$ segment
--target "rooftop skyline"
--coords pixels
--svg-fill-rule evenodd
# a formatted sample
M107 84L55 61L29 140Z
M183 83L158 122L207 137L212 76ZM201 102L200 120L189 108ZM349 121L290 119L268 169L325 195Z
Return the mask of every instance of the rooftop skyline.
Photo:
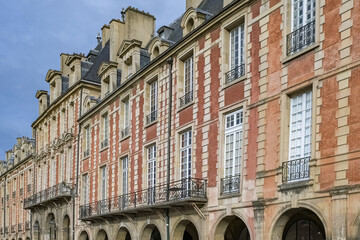
M5 160L5 151L13 148L17 137L32 137L31 123L38 117L38 101L35 97L36 90L49 90L49 86L45 81L46 72L50 69L60 70L60 53L82 53L86 54L97 45L96 35L101 32L101 27L112 19L121 19L121 9L131 6L150 13L156 17L156 29L173 21L185 11L185 1L166 1L154 0L150 1L140 0L105 0L100 2L96 0L65 1L44 1L38 0L32 1L21 0L17 1L7 1L0 10L1 41L0 62L0 79L2 86L0 90L0 106L2 110L0 117L0 159Z

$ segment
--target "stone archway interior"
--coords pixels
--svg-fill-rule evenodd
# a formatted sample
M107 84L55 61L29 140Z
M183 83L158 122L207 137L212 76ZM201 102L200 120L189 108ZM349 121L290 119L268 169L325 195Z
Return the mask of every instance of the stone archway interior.
M152 232L150 239L151 240L161 240L161 236L159 231L156 227Z
M96 237L96 240L108 240L108 237L105 231L106 230L101 229L98 233Z
M33 240L40 240L40 225L38 221L36 221L33 227L33 232L34 232L33 236Z
M325 240L325 232L324 227L320 219L312 212L304 209L304 210L298 212L289 218L289 220L284 228L282 239L285 240L299 239L312 240Z
M239 218L235 216L228 216L221 220L216 229L215 234L215 239L218 240L250 240L250 235L248 229L243 221Z
M173 239L176 240L199 240L199 238L197 230L194 224L191 222L187 220L182 220L176 227L174 233Z
M121 227L118 232L116 238L116 240L131 240L131 236L129 232L125 227Z
M68 215L67 214L64 218L63 223L63 240L70 240L70 219Z
M86 231L82 231L79 237L79 240L89 240L89 239L88 235Z
M151 224L149 225L147 225L143 231L143 232L140 239L143 240L161 240L161 235L158 229L155 225Z

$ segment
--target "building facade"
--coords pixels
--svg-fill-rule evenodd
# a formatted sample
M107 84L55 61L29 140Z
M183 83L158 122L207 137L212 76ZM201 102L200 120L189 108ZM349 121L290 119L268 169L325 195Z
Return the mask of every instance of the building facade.
M360 1L286 0L231 1L227 0L187 0L185 12L168 26L162 26L155 32L155 16L131 7L121 12L121 19L114 19L104 26L97 47L87 54L62 54L60 71L49 70L46 77L51 92L39 91L35 94L39 101L39 116L33 123L34 140L25 139L7 154L7 161L2 163L1 188L2 205L1 238L46 240L61 239L99 240L112 239L123 240L136 239L147 240L172 239L177 240L288 239L360 239L360 108L357 100L360 94L360 49L356 41L360 31ZM15 162L17 152L26 141L34 151ZM11 202L9 195L16 193L29 184L33 187L19 196L21 202Z

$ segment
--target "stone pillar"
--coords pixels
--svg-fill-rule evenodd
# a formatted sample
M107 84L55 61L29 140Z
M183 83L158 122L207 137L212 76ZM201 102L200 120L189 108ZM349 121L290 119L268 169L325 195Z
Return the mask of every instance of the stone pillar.
M337 189L330 192L330 193L332 197L332 239L335 240L346 240L347 238L346 218L347 216L347 198L348 192L346 188L340 188L342 189Z
M262 198L261 200L255 201L253 201L254 215L254 228L255 234L254 239L257 240L263 240L264 238L264 233L263 235L264 229L264 223L265 221L264 216L265 202Z

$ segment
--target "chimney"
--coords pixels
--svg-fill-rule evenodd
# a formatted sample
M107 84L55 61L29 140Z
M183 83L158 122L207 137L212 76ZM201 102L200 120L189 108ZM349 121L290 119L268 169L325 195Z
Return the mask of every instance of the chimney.
M186 0L186 10L187 10L192 7L193 8L195 9L198 8L199 5L201 4L203 0Z
M101 28L102 32L102 48L106 47L105 46L105 44L106 44L110 37L110 27L109 25L105 25Z

